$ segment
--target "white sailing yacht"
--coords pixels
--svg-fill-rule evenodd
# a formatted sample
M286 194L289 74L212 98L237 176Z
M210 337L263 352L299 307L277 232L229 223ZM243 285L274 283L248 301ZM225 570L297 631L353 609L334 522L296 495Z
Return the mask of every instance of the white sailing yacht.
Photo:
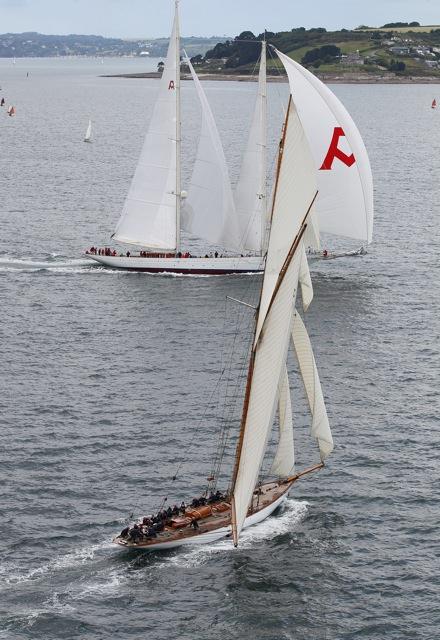
M113 542L125 548L145 550L162 550L185 545L209 543L223 537L231 537L237 547L242 529L265 519L285 500L294 483L304 476L323 467L324 461L333 449L333 442L316 365L306 328L296 308L297 289L301 287L304 310L310 305L313 295L305 248L304 239L317 198L316 174L310 149L294 104L290 99L279 154L271 212L271 225L262 287L258 306L255 310L255 321L244 401L233 470L227 493L209 493L207 500L203 498L182 511L161 512L155 516L146 516L116 536ZM299 374L305 387L311 418L311 434L317 445L320 461L301 471L294 471L294 439L287 360L290 343L298 364ZM279 431L278 446L271 466L272 480L262 483L258 481L270 434L277 414ZM212 488L216 487L217 476L208 478Z
M91 142L92 130L92 121L93 120L89 119L88 125L84 139L84 142L89 143Z
M181 188L180 46L178 0L176 0L174 22L166 61L158 95L140 158L125 203L122 214L112 238L122 243L143 248L134 256L130 250L124 255L108 248L88 252L89 256L98 262L112 267L142 271L209 274L237 273L263 271L264 259L261 254L245 256L226 163L217 128L206 97L190 61L186 60L191 72L202 109L202 123L197 155L188 194ZM197 257L193 257L181 248L181 227L214 246L222 247L234 253L224 257L215 252L214 256Z

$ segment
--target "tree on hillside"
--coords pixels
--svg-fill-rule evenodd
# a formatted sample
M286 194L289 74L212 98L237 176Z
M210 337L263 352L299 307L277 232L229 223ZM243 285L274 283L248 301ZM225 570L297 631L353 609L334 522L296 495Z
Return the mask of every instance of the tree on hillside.
M405 63L402 61L397 61L392 59L389 65L389 70L394 72L397 73L401 73L405 71L406 67Z
M324 46L310 50L305 54L301 60L301 64L308 65L313 64L317 62L324 63L330 63L335 61L339 59L341 54L340 48L334 45L324 45Z

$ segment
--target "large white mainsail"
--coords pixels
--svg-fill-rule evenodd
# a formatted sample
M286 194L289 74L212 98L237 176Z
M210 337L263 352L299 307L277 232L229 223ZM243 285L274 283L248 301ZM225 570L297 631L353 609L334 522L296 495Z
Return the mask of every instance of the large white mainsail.
M182 215L182 228L193 235L229 249L241 250L240 234L226 161L217 127L205 93L189 59L186 56L186 63L190 69L202 110L202 123L196 159L188 191L188 195Z
M263 40L261 54L258 84L258 91L250 130L247 144L244 154L239 178L235 192L235 201L240 228L242 249L262 253L265 236L267 209L267 110L266 55L266 42Z
M279 394L279 382L285 367L302 259L302 239L294 252L295 241L301 229L304 230L303 221L310 210L316 196L316 177L312 157L293 104L289 101L274 199L271 228L261 297L256 325L255 339L252 352L239 442L233 479L232 526L235 545L246 517L247 511L258 476L275 413Z
M180 168L180 115L179 111L180 79L180 47L178 3L177 1L173 27L163 74L160 83L159 93L135 173L124 205L122 214L113 237L120 242L139 245L150 248L173 250L179 246Z
M292 241L299 229L302 221L316 191L316 176L312 155L294 104L290 99L287 115L282 147L282 157L275 191L270 236L270 243L273 247L271 259L267 259L260 305L260 312L258 318L256 335L259 336L280 272ZM307 201L307 208L300 206Z
M283 53L276 51L287 72L292 96L311 148L316 167L319 193L316 205L316 211L321 231L361 240L368 243L372 241L373 225L373 186L371 169L366 149L360 134L353 120L343 105L327 86L306 69Z

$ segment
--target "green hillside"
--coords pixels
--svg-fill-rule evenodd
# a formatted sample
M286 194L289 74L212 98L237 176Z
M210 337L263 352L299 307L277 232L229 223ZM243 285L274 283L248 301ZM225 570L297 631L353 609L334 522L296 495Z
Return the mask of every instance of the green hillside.
M300 28L275 33L269 32L256 35L249 31L243 32L233 39L217 44L203 56L192 58L201 72L237 74L253 74L259 59L261 47L260 42L264 37L268 43L314 71L320 73L334 73L340 75L356 73L425 77L430 76L440 76L440 28L416 26L398 26L391 28L382 28L361 27L352 31L344 29L330 33L323 28L308 29ZM269 46L268 69L275 72L280 65L271 52Z

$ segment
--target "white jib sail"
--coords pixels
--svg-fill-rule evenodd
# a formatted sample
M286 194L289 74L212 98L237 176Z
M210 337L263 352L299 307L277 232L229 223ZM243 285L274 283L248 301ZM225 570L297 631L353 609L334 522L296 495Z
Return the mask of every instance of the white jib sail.
M257 326L256 339L258 339L279 274L290 249L293 241L299 230L304 217L316 193L316 174L313 160L307 140L293 102L290 101L281 162L276 191L274 195L273 211L268 250Z
M273 463L271 469L272 473L281 477L287 477L291 472L294 465L294 449L293 426L291 400L287 368L284 369L281 380L279 392L278 408L279 418L279 441Z
M312 417L311 433L317 440L319 448L322 461L333 451L333 441L324 400L320 381L309 337L305 326L298 312L295 310L293 322L292 339L307 397Z
M316 167L319 193L316 205L316 210L321 231L361 240L368 243L372 241L373 225L373 185L371 169L367 152L360 134L352 118L337 97L325 85L306 69L281 52L276 51L288 74L290 90L312 151Z
M180 87L179 38L179 19L176 2L176 12L167 56L157 99L136 170L124 205L122 214L113 237L120 242L140 245L148 248L175 250L177 242L177 199L181 194L176 192L176 186L179 182L177 174L177 158L179 146L178 134L180 117L177 106Z
M85 136L84 141L88 142L91 141L92 126L92 122L90 119L89 121Z
M201 131L195 163L188 192L188 196L182 214L182 228L193 235L225 248L241 251L240 234L230 181L228 170L220 138L215 121L204 91L190 61L186 57L186 62L190 69L202 110L202 118Z
M240 175L235 192L235 200L241 235L242 249L262 253L266 226L267 206L267 184L266 167L267 145L267 118L266 111L267 97L266 74L266 43L263 41L260 64L258 86L258 90L253 117L247 144L243 158Z

